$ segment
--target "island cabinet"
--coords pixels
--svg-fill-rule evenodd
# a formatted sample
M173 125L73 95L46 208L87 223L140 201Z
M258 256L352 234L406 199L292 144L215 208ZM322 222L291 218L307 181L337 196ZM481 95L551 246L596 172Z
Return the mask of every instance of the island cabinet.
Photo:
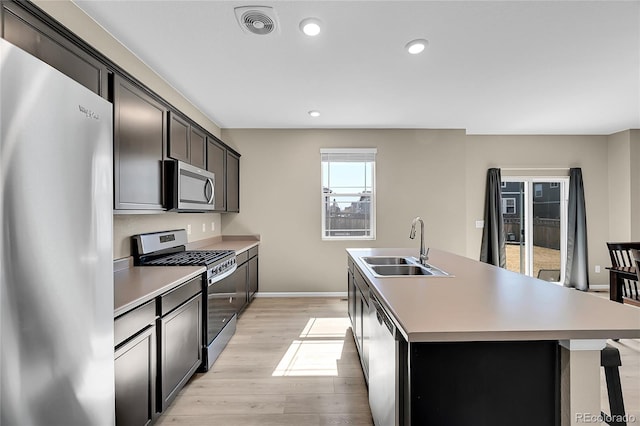
M160 297L158 301L159 359L159 393L158 408L162 411L166 410L181 389L201 365L202 361L203 334L202 321L203 316L202 301L202 277L197 277L183 284Z
M354 267L353 263L349 259L348 278L348 298L349 314L351 318L352 326L352 330L359 356L365 378L368 382L369 372L368 368L369 360L370 327L369 320L369 286L359 270Z
M166 121L167 107L159 100L135 84L116 74L113 86L114 124L114 210L145 210L164 210L163 189L163 160L166 143Z
M53 29L53 23L44 21L24 8L32 8L27 2L14 2L2 1L2 19L1 32L3 38L45 62L102 97L107 98L108 71L107 66L90 53L90 50L82 48L77 44L70 41L71 37L67 30L58 26Z
M169 111L169 157L179 160L200 168L206 168L206 134L191 122L174 111Z
M408 343L408 358L398 365L401 388L400 395L404 395L406 406L398 425L483 425L560 426L560 348L557 341L490 341L486 342L458 342Z
M140 426L149 424L156 418L156 335L155 331L156 309L154 300L117 317L114 322L115 354L115 417L117 426Z

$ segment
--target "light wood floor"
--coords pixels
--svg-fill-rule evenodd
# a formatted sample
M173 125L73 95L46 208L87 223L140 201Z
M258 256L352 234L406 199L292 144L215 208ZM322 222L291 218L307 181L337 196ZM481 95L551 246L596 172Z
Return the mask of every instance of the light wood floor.
M372 425L366 387L347 317L347 302L337 298L259 298L254 300L238 320L236 333L211 370L204 374L197 374L186 386L157 424L212 425L237 426L260 425Z
M346 301L335 298L257 298L238 319L236 334L209 372L194 376L163 416L158 419L157 425L222 425L226 426L281 425L372 425L366 388L348 321ZM620 349L623 365L620 370L626 411L640 422L640 339L609 342ZM602 408L609 413L604 377L602 373Z

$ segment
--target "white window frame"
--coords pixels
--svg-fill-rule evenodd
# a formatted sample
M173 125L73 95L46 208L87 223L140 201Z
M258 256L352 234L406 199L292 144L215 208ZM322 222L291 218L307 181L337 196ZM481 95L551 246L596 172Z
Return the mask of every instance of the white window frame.
M370 240L376 240L376 162L377 148L320 148L321 159L320 163L321 173L320 185L321 215L321 240L326 241ZM363 236L328 236L326 226L326 208L325 200L328 196L324 192L323 158L329 154L343 155L347 156L351 155L356 156L372 157L374 159L365 162L372 162L371 198L369 225L369 235ZM361 196L361 193L353 194L339 194L343 196Z
M502 201L503 202L502 207L502 213L505 214L514 214L517 212L516 207L516 198L510 197L508 198L503 198ZM514 208L513 209L513 211L514 212L510 213L506 210L510 207ZM511 206L507 205L509 200L510 201L514 204Z
M533 248L533 200L535 196L535 184L557 182L559 183L561 205L560 210L560 230L561 234L560 245L561 268L560 281L554 284L563 285L566 269L567 235L568 201L569 183L569 176L546 176L542 177L538 176L534 177L528 176L504 176L501 181L512 182L524 182L524 199L522 204L524 205L525 241L524 249L525 253L525 275L532 276L533 270L533 257L531 252ZM534 197L529 196L533 193Z

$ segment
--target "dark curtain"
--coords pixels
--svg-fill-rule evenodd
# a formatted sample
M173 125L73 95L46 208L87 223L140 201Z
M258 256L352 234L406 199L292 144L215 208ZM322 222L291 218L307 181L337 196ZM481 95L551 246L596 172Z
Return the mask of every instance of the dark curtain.
M570 287L585 291L589 290L588 269L587 236L586 215L583 182L581 168L570 168L570 174L568 208L567 247L567 254L566 269L564 285Z
M488 170L487 176L484 213L484 224L480 257L480 261L505 268L506 266L505 239L502 212L501 185L501 176L500 169L496 168L492 168Z

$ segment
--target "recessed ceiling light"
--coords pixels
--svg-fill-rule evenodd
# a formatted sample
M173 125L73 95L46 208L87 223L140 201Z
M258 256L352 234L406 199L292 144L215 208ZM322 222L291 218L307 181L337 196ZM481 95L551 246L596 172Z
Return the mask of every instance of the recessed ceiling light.
M405 48L407 49L408 53L413 54L418 54L422 52L426 47L428 45L428 41L424 39L415 39L406 44Z
M300 28L303 33L309 36L317 36L321 32L320 21L315 18L307 18L302 20L300 24Z
M316 110L312 110L307 113L310 115L310 116L315 118L320 116L320 112Z

